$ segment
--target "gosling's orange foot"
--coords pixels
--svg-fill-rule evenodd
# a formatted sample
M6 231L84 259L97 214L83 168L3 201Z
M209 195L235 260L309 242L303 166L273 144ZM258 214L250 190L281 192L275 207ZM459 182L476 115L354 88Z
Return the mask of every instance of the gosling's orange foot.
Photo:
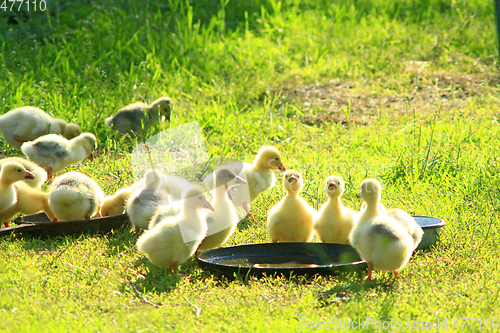
M372 281L372 277L373 263L369 262L368 263L368 273L366 279L366 281Z
M173 262L169 270L171 274L173 273L174 275L178 275L178 262Z
M255 218L252 215L249 210L248 205L246 202L243 202L242 205L242 207L247 214L248 217L251 218L253 223L256 223L257 222Z
M250 214L252 213L248 213L248 215L251 219L253 223L257 223L257 220L253 217L254 216Z

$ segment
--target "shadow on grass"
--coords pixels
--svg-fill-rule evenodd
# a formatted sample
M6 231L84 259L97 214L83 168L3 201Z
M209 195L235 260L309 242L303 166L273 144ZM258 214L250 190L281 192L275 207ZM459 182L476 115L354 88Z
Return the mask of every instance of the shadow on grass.
M184 279L188 279L190 280L197 279L195 272L197 269L197 265L191 260L181 264L178 274L176 275L170 272L168 268L158 266L150 262L147 258L142 256L140 259L138 259L128 267L124 269L127 276L127 281L122 284L123 291L128 286L132 288L137 293L151 292L156 293L168 293L175 289L180 282ZM131 270L136 274L136 278L134 281L126 271Z
M338 284L334 287L326 290L319 293L318 298L319 308L327 307L331 305L340 304L348 302L352 299L357 299L365 297L367 293L371 293L372 296L376 296L381 292L386 294L386 298L387 300L395 289L397 282L391 274L384 274L384 276L376 277L371 281L364 281L364 272L356 272L356 273L340 275L338 278Z
M352 280L355 276L355 279L360 280L364 277L364 272L354 272L350 273L346 272L338 272L338 275L302 274L291 273L287 274L279 272L271 273L255 273L251 274L250 270L246 275L235 273L231 276L223 272L216 273L211 271L200 269L199 268L192 277L204 282L214 282L216 286L224 288L229 287L233 284L236 283L247 286L251 286L253 283L272 284L277 284L284 283L299 286L312 286L317 284L319 280L332 278L333 276L344 281L346 276L351 277L346 280Z
M183 265L179 273L182 275L176 275L172 273L166 268L154 265L145 257L141 257L132 264L132 267L140 273L135 281L127 281L134 286L133 287L142 292L167 293L175 289L179 283L184 277L185 274L189 274Z
M127 0L106 4L99 1L79 0L74 2L56 1L45 2L47 5L44 10L29 11L27 6L16 6L14 10L9 11L3 23L10 27L23 29L28 28L31 32L47 38L58 36L64 29L78 29L80 25L91 17L93 12L98 10L105 15L114 15L118 14L134 17L150 18L159 11L177 20L188 15L189 10L192 14L193 23L199 22L203 25L209 26L214 18L224 19L224 28L233 31L242 26L248 20L249 29L256 29L259 24L258 19L261 15L261 8L265 8L267 12L272 12L273 8L269 0L230 1L224 5L219 1L209 0L189 1L190 11L184 0L161 1L149 1L144 5L136 5ZM35 23L44 23L44 29L37 28ZM24 30L23 35L29 36Z
M67 236L45 237L42 238L38 237L22 237L13 235L6 237L9 241L15 239L22 241L21 247L25 250L33 253L41 258L48 256L48 260L39 259L42 263L42 267L46 269L57 269L61 266L60 262L67 252L71 252L73 247L89 236L88 234L83 234L76 236Z
M123 282L118 289L121 293L126 293L131 292L142 302L156 308L162 306L162 304L149 301L147 298L147 293L153 293L157 294L168 293L174 290L182 279L181 276L170 274L168 270L161 267L154 266L145 258L141 258L131 265L133 266L122 267ZM140 268L144 268L148 272L143 274L139 272ZM135 275L135 279L131 275Z
M39 252L45 252L64 251L68 248L73 244L79 242L85 235L81 235L76 237L72 236L62 236L50 238L33 237L11 236L6 237L6 239L15 239L24 240L24 243L22 245L23 249L30 251Z
M247 216L246 217L239 221L237 225L237 228L240 232L250 228L253 226L254 226L254 224L251 219Z
M124 227L112 232L107 235L108 245L109 250L108 255L113 256L118 254L131 248L134 248L138 238L142 235L142 232L133 232L131 227Z

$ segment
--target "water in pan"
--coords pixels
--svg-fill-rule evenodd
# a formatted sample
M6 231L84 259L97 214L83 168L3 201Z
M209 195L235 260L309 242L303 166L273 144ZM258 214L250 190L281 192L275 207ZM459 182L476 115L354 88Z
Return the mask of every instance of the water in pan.
M231 266L251 267L252 265L248 260L247 258L223 258L225 259L220 259L216 261L217 264Z
M318 265L314 264L305 264L292 261L290 262L271 264L254 264L253 267L262 268L301 268L314 267L318 267ZM333 265L331 264L326 266L328 267L332 267Z
M245 267L266 268L292 268L313 267L319 267L315 264L306 264L293 261L281 263L257 263L253 264L246 258L232 258L230 259L223 259L218 261L217 263L222 265L233 266ZM326 266L332 266L331 264Z
M248 258L226 258L217 260L217 264L229 266L244 267L267 268L302 268L325 267L332 267L335 265L348 264L352 263L356 263L359 261L353 262L352 256L348 255L342 255L340 262L332 262L323 264L309 263L302 263L295 261L291 261L280 263L266 263L265 260L259 260L263 262L258 263L254 263L250 262Z
M414 216L415 219L418 224L423 228L439 225L440 224L442 220L438 218L433 217L419 216Z

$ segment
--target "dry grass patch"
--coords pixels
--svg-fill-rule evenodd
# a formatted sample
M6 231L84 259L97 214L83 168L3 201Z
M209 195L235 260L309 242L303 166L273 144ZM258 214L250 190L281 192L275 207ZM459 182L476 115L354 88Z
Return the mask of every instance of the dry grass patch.
M377 79L372 81L354 82L343 81L339 79L332 79L323 83L309 84L300 86L290 83L270 89L270 93L281 95L280 106L287 104L294 105L303 112L302 122L311 126L321 126L326 123L339 123L346 125L353 123L360 125L366 125L381 117L386 113L397 121L398 115L408 114L414 110L421 116L435 112L441 104L441 112L451 112L458 109L470 108L471 104L486 104L495 100L489 97L500 90L499 80L497 76L492 74L449 74L427 73L420 67L412 67L404 79L398 79L399 82L391 82L386 79Z

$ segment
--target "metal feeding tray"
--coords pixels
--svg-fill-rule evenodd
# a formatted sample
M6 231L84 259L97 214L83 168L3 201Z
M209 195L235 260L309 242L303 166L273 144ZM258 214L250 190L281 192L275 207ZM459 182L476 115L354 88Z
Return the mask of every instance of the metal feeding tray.
M437 241L441 232L442 228L446 225L445 221L439 218L423 216L413 216L417 223L420 225L424 232L422 239L417 248L417 249L426 249Z
M81 220L58 222L52 222L44 212L35 214L22 216L14 220L16 226L0 229L0 236L19 235L26 237L37 237L44 238L60 236L67 236L78 235L86 233L91 234L105 234L118 229L124 226L129 226L130 224L127 214L123 214L112 216L85 220Z
M337 275L343 272L361 271L367 268L367 264L361 260L355 249L351 245L324 243L265 243L261 244L252 244L220 248L202 252L197 258L199 266L214 273L220 273L231 277L235 274L260 276L265 275L281 274L287 276L291 274L298 275Z
M279 274L287 276L291 274L298 275L337 275L343 272L361 271L367 268L367 264L360 258L356 250L349 245L326 243L265 243L263 244L252 244L220 248L206 251L199 254L197 260L200 267L213 273L226 275L231 277L236 274L257 276ZM442 219L424 216L413 216L423 230L424 235L417 249L423 249L427 248L436 242L445 223Z

